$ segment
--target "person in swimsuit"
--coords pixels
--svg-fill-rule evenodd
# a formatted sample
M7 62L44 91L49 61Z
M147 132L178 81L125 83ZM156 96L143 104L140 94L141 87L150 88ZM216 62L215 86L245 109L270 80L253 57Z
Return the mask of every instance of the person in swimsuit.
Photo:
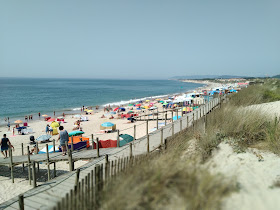
M3 137L0 142L1 148L1 153L3 154L4 158L7 158L7 152L10 146L11 147L12 147L14 151L14 148L12 144L10 142L8 138L6 138L6 134L4 134Z
M63 154L61 155L65 156L66 154L66 146L68 146L69 136L67 131L63 129L65 128L62 126L59 127L60 133L57 140L58 142L60 139L60 143L62 150L62 151Z

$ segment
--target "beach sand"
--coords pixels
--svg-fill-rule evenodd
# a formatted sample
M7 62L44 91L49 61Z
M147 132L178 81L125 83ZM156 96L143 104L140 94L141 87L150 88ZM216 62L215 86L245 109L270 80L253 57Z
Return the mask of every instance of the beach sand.
M211 167L210 168L214 174L221 173L230 179L235 178L240 187L239 191L231 194L228 198L226 198L223 205L223 209L230 210L237 210L235 209L244 210L250 209L263 210L274 210L279 208L280 204L279 196L280 192L280 187L272 187L276 181L280 182L280 157L270 152L258 150L254 148L250 148L244 153L235 153L229 144L221 143L218 148L218 149L213 152L213 156L208 163ZM248 106L247 109L265 114L273 119L276 116L280 117L280 101ZM263 156L263 161L259 161L259 155Z

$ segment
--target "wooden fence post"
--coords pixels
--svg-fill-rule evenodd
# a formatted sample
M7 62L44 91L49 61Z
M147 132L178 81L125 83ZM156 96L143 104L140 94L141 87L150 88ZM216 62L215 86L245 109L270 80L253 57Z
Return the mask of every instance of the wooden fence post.
M117 147L120 147L120 141L119 137L120 133L119 132L119 128L117 131Z
M92 133L91 135L92 147L93 150L94 148L94 138L92 137L94 137Z
M48 144L46 144L47 158L47 168L48 172L47 170L48 178L48 182L51 178L50 177L50 167L49 154L49 149Z
M56 176L56 162L53 162L54 170L54 179ZM53 153L55 153L55 140L53 140ZM39 166L39 163L38 164ZM39 173L39 170L38 171Z
M149 132L148 131L148 119L146 122L146 134L147 136Z
M165 114L165 127L167 124L167 111Z
M27 146L28 161L28 173L29 185L31 185L31 166L30 153L29 146Z
M99 139L100 138L96 137L96 145L97 157L101 157L99 155Z
M23 143L21 143L22 155L23 157L24 153L24 150ZM23 162L22 165L22 169L24 172L24 167L25 167Z
M13 164L13 157L11 147L9 147L9 151L10 161L10 165L11 175L12 183L14 183L14 180L13 167L14 169Z
M174 136L174 122L172 122L172 136Z
M80 170L79 167L76 171L75 185L76 186L78 186L80 174Z
M161 146L163 143L163 128L161 128Z
M157 131L158 129L158 111L157 114L156 125Z
M147 152L148 154L150 149L149 146L149 134L147 134Z
M136 139L136 125L134 125L134 129L133 142L134 143Z
M180 119L180 131L182 131L182 116Z
M68 157L69 167L69 171L73 171L74 169L73 164L74 166L73 161L72 154L72 150L68 150Z
M37 187L36 180L36 172L35 161L32 161L32 169L33 183L33 188Z
M188 129L189 125L189 116L187 115L186 121L187 119L187 124L186 125Z
M132 151L132 143L129 144L130 148L130 158L131 160L133 156Z
M71 151L73 152L74 151L73 140L73 136L71 136ZM68 148L68 143L67 146Z
M107 184L108 180L108 173L109 175L108 169L109 171L108 167L109 161L109 157L107 153L105 156L105 181Z
M165 138L164 141L164 149L167 150L167 138Z
M25 195L21 194L18 196L19 204L19 210L24 210L24 196Z

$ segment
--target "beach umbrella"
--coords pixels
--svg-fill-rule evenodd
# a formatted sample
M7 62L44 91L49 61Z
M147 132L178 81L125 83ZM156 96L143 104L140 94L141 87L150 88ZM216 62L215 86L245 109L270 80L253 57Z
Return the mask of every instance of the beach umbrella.
M146 102L149 102L151 100L146 100Z
M59 117L56 118L58 119L64 119L64 117L63 116L59 116Z
M52 122L56 120L54 118L50 118L47 122Z
M142 106L141 105L140 103L135 105L138 107Z
M16 120L15 122L14 120L14 123L19 124L20 123L24 123L20 120Z
M129 104L128 106L133 106L133 104Z
M60 126L58 122L54 121L53 121L50 126L53 128L58 127Z
M122 107L118 108L122 111L125 111L125 108Z
M88 110L89 109L85 109L83 110L87 112Z
M133 137L131 135L125 134L121 134L119 135L120 139L120 144L119 142L121 148L122 145L123 146L128 143L133 141Z
M46 117L49 116L45 114L41 116Z
M163 102L163 105L167 105L169 104L165 102L164 104Z
M187 107L184 107L182 111L187 111Z
M115 113L117 112L114 111L110 112L110 114L117 114Z
M68 132L69 137L74 136L81 135L85 133L82 131L76 130L78 131L73 131L69 133Z
M90 112L93 112L93 110L87 110L88 114Z
M45 134L43 135L42 135L37 138L36 137L36 141L46 141L50 139L51 137L51 135Z
M149 110L153 110L158 108L154 106L152 107L150 107Z
M114 124L110 122L104 122L106 123L102 123L101 126L104 127L111 127L115 125L116 124Z
M114 111L116 111L120 108L118 107L113 110Z
M174 116L173 119L174 120L180 119L182 117L180 116L179 115L177 119L177 116Z
M134 111L128 111L128 113L134 113Z
M141 110L141 108L137 108L137 110Z

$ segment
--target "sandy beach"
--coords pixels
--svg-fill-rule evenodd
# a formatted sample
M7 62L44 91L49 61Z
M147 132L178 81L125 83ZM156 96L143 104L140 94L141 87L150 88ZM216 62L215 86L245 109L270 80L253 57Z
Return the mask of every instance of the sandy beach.
M136 135L136 139L146 135L146 126L145 122L141 121L130 123L126 118L122 119L116 119L116 113L113 120L108 118L112 115L105 112L101 106L99 110L95 110L86 116L84 111L80 115L88 117L88 121L81 122L81 127L84 132L83 137L91 138L92 133L95 139L97 137L101 140L106 140L110 139L115 140L117 139L117 132L109 133L104 133L100 132L100 125L105 122L111 122L116 124L116 128L120 130L120 134L128 134L133 136L135 124L137 128ZM15 166L15 183L11 184L10 173L8 167L0 166L1 171L0 180L2 187L0 194L0 203L1 203L32 188L27 179L28 176L27 169L22 173L22 166ZM13 137L12 131L8 131L8 127L0 127L0 132L1 138L5 132L15 148L13 155L18 156L22 154L21 144L23 143L24 149L24 153L27 154L27 147L29 144L29 139L32 134L36 138L45 133L46 125L51 123L45 121L42 116L40 120L28 121L28 128L32 128L33 133L26 135L20 135L16 133ZM61 123L69 133L73 130L76 119L74 114L65 116L65 123ZM45 164L40 164L40 173L38 179L38 184L41 184L47 180L47 168ZM57 170L57 175L63 174L69 172L69 165L65 162L59 162L56 164ZM214 83L205 83L206 86L196 89L197 93L204 89L211 89L218 86ZM152 102L158 107L158 111L163 111L162 104L155 101L150 101L143 104L145 106ZM135 107L124 106L126 109L125 113L131 109L137 114L143 113L142 109L137 111ZM74 163L76 168L82 166L89 161L78 161ZM151 121L149 124L149 131L152 131L156 126L156 121ZM44 148L46 143L39 143L39 149ZM58 135L54 135L51 139L57 140ZM152 114L153 111L148 110L143 112ZM100 117L105 114L105 119Z

